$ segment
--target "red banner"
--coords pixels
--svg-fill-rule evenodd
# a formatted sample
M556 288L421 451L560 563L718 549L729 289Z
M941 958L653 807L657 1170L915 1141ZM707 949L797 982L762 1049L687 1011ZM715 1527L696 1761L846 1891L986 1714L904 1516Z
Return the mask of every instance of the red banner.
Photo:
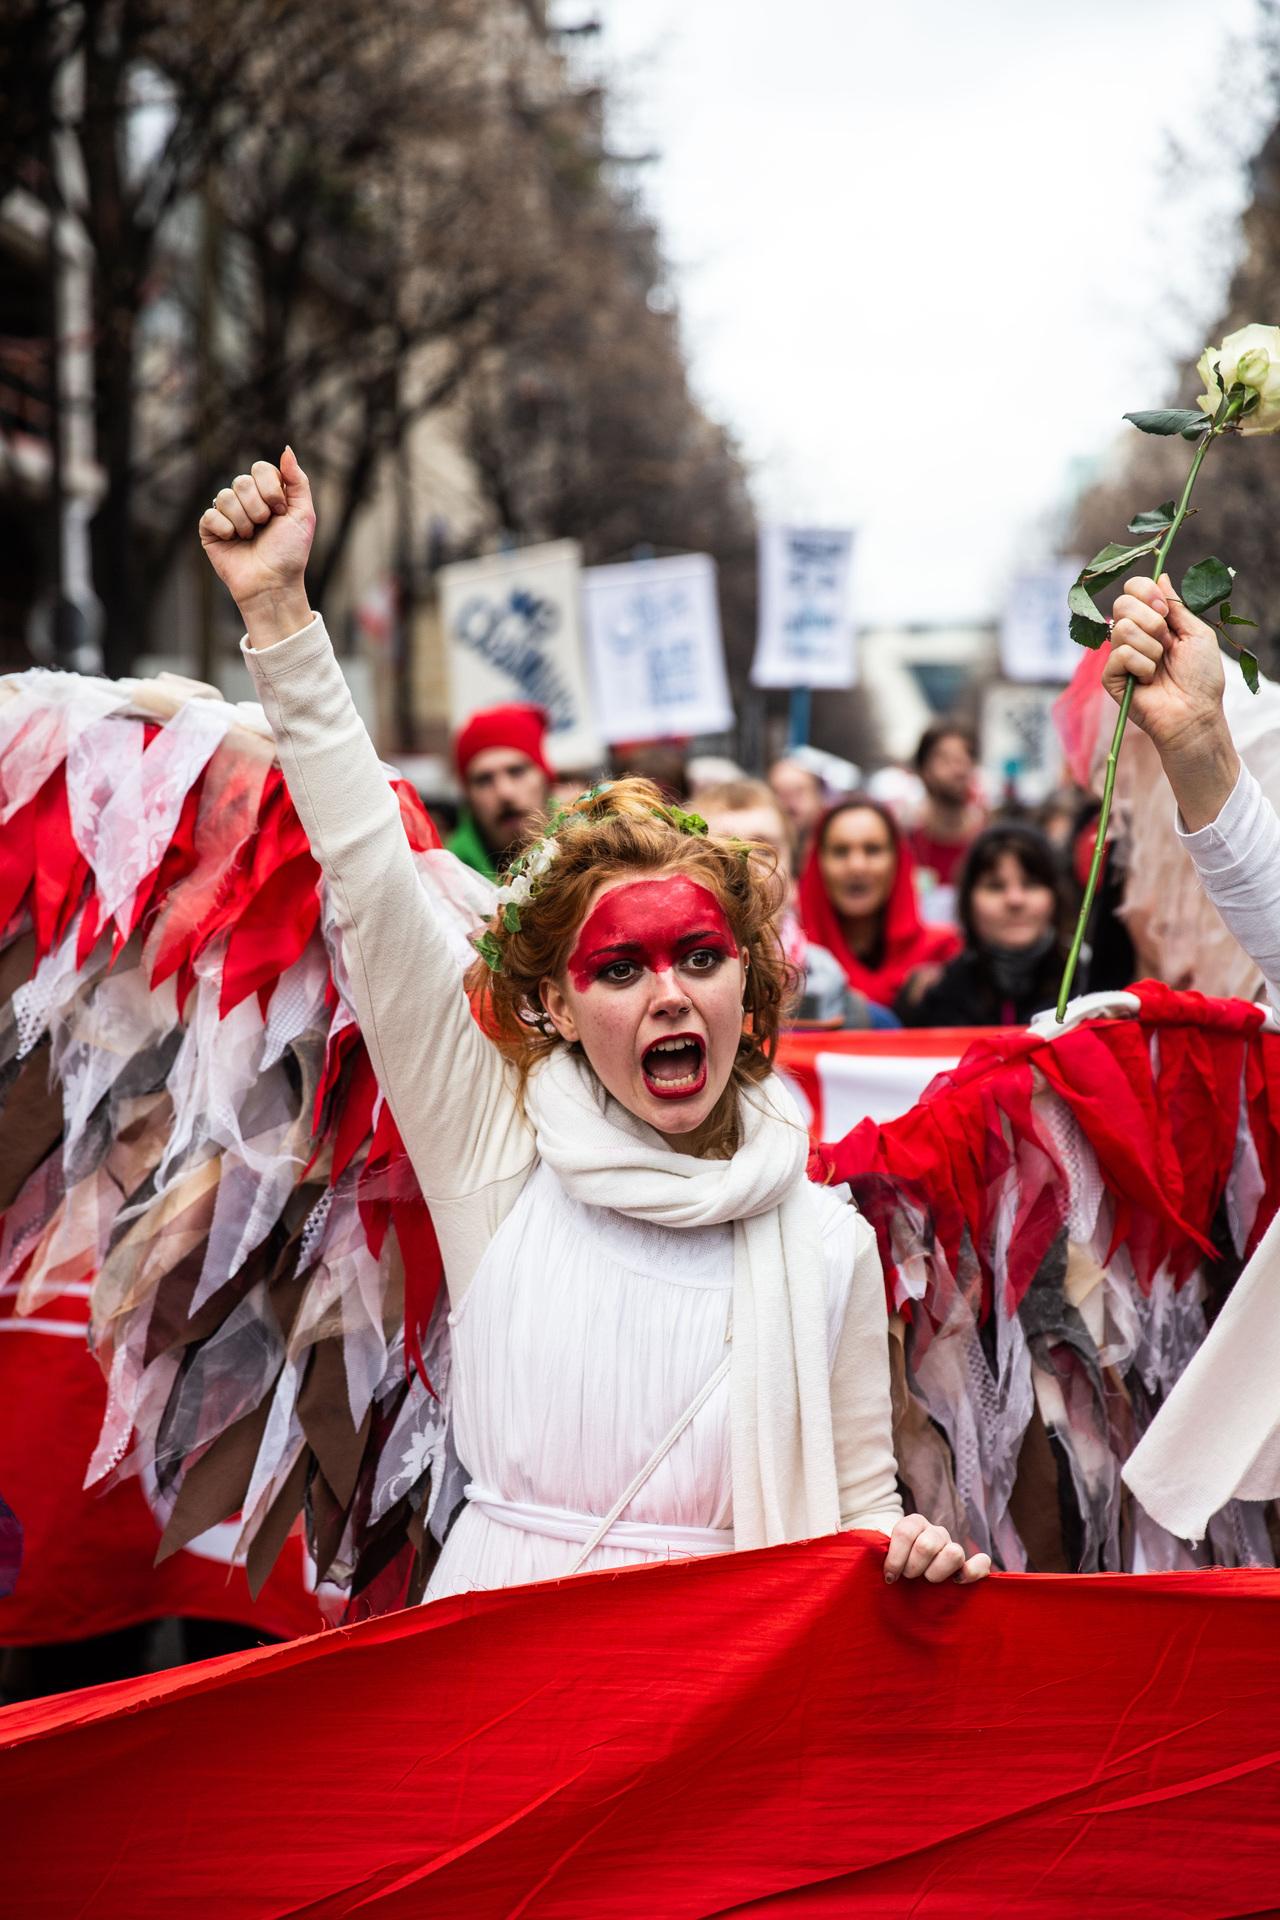
M297 1642L0 1712L0 1803L5 1807L5 1905L26 1920L138 1920L179 1910L231 1920L336 1920L336 1916L687 1920L714 1914L980 1916L1240 1916L1274 1912L1280 1851L1280 1573L1271 1570L1092 1578L998 1575L977 1589L883 1583L883 1541L852 1536L453 1599Z
M968 1028L784 1032L780 1038L776 1064L806 1104L811 1134L815 1140L837 1140L868 1116L881 1124L908 1112L938 1073L955 1066L974 1043L1014 1030L972 1027Z
M0 1291L0 1492L23 1526L23 1553L15 1590L0 1600L0 1645L44 1645L96 1635L171 1615L229 1621L281 1638L313 1632L322 1618L314 1595L308 1589L302 1539L291 1537L257 1601L251 1596L244 1568L229 1565L235 1529L221 1526L155 1567L161 1531L138 1478L86 1490L82 1483L101 1426L106 1396L105 1380L87 1348L88 1284L83 1282L23 1319L13 1315L17 1287Z

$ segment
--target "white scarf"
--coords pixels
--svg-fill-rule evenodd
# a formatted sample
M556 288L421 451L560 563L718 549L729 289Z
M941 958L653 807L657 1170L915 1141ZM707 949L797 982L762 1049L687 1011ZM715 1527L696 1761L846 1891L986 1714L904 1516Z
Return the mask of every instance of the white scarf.
M582 1056L558 1048L530 1078L526 1099L539 1153L576 1200L674 1229L732 1222L734 1231L730 1424L734 1535L739 1550L819 1536L839 1530L839 1499L833 1440L824 1263L816 1201L805 1176L809 1140L798 1108L775 1075L740 1099L742 1143L730 1160L702 1159L676 1152L652 1129L610 1098Z

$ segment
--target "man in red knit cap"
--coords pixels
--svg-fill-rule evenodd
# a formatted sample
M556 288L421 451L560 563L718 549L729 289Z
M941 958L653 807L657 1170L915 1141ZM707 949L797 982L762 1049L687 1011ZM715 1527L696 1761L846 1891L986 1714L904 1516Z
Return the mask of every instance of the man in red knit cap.
M514 704L482 710L471 716L455 737L455 763L466 802L457 828L447 843L449 850L474 869L495 879L527 838L534 819L547 805L553 771L545 752L546 714L539 706Z

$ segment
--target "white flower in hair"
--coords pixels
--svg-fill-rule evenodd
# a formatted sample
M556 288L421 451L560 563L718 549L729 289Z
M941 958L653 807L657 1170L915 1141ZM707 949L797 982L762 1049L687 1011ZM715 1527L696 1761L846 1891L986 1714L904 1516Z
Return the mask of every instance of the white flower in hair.
M527 860L525 870L531 879L539 879L545 875L555 859L559 851L558 843L554 837L548 837L533 850Z
M526 903L530 896L532 884L531 879L527 873L519 873L497 891L496 899L499 909L504 908L509 904L520 906Z

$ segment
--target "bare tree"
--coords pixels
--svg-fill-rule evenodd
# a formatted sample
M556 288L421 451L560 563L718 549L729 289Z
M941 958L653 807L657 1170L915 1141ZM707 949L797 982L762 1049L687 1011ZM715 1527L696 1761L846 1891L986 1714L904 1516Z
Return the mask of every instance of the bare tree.
M676 311L657 235L634 193L620 180L603 143L599 98L587 96L520 112L528 143L527 191L535 198L549 266L538 291L507 317L503 351L486 357L467 387L467 446L500 527L521 538L577 538L590 564L631 557L634 552L706 551L717 560L730 676L743 686L755 633L755 519L744 462L729 434L706 414L692 393Z
M78 127L88 187L82 216L94 253L97 452L109 482L93 528L96 585L105 610L107 669L123 673L143 641L154 594L217 479L263 449L296 439L327 490L326 542L316 561L319 587L333 574L381 459L423 413L444 403L543 265L527 244L512 188L510 74L537 52L537 26L514 8L476 9L465 0L381 0L377 8L320 0L93 0L82 6L18 0L0 32L0 120L14 97L26 103L0 142L0 179L20 176L48 118L49 75L68 54L78 60L83 102Z
M1238 570L1235 610L1258 621L1258 634L1249 641L1268 673L1280 672L1280 445L1271 437L1245 437L1213 452L1195 496L1194 515L1180 536L1173 557L1175 580L1194 561L1216 554ZM1242 324L1280 321L1280 125L1273 124L1254 155L1249 171L1251 197L1242 218L1242 251L1224 312L1204 330L1204 341L1216 342ZM1178 496L1186 478L1190 452L1184 441L1133 434L1119 468L1083 495L1070 530L1070 550L1089 554L1122 537L1132 513ZM1280 7L1271 0L1261 9L1260 37L1253 54L1260 74L1270 74L1273 94L1280 69ZM1169 404L1187 408L1202 389L1193 362L1198 353L1183 364L1170 388ZM1135 406L1157 406L1159 396L1137 396Z

